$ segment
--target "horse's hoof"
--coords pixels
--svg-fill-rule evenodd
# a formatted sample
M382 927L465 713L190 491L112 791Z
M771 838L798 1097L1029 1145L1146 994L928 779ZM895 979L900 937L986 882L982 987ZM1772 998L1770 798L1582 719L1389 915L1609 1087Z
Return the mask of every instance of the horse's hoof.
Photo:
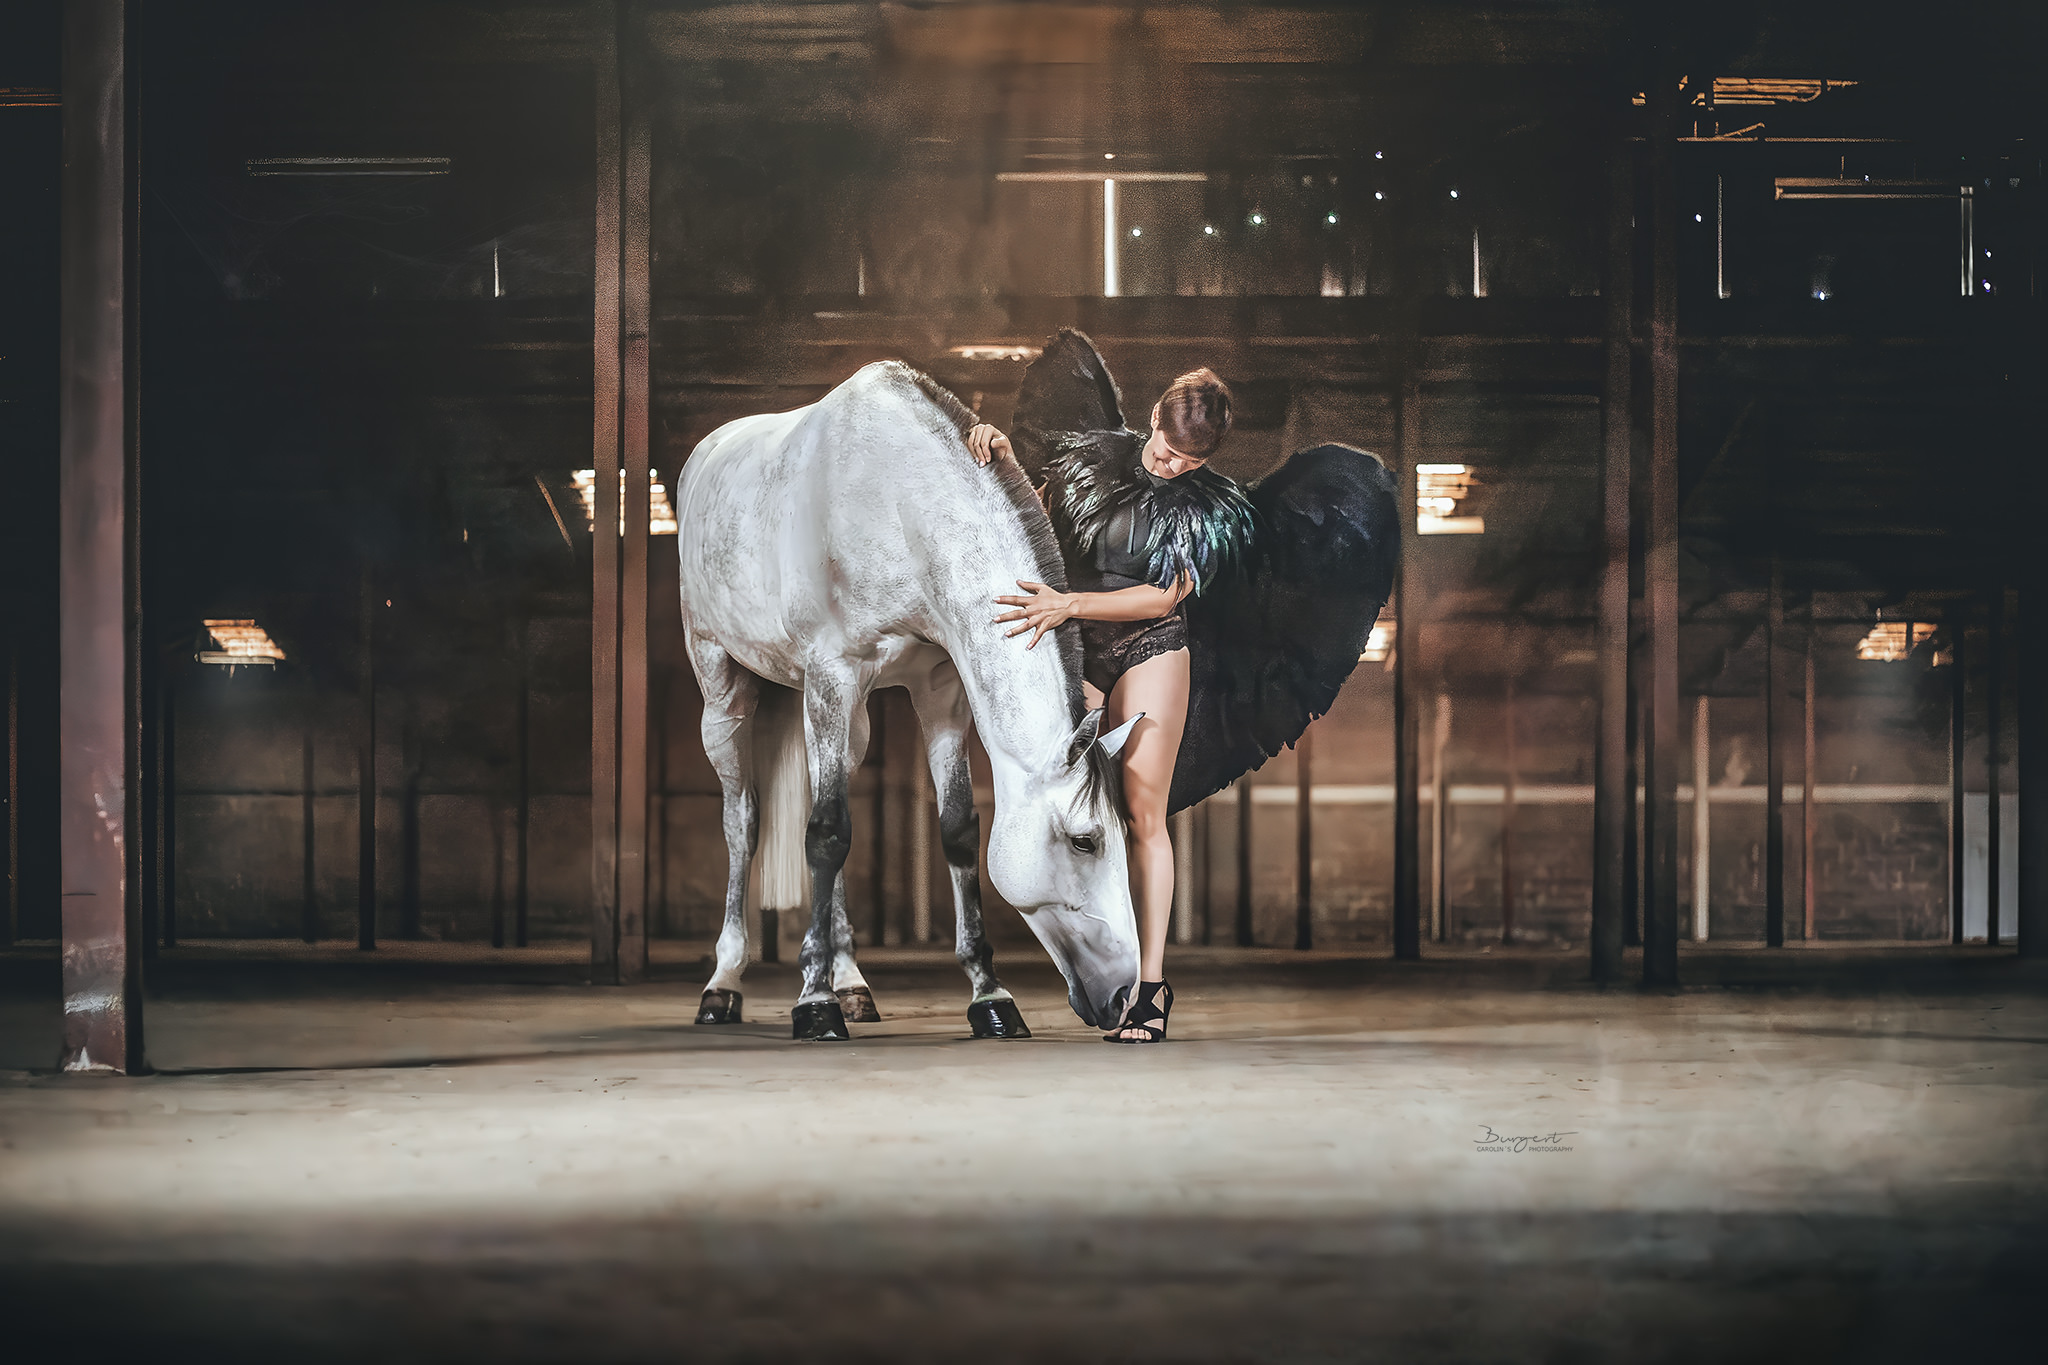
M797 1040L850 1040L850 1034L840 1005L836 1000L821 1002L799 1002L792 1011L792 1037Z
M742 1012L743 992L709 989L704 992L700 1006L694 1022L699 1025L737 1024L743 1022Z
M1013 999L1004 998L973 1002L967 1012L974 1038L1027 1039L1032 1036Z
M881 1022L881 1016L868 987L863 985L835 992L836 997L847 1022Z

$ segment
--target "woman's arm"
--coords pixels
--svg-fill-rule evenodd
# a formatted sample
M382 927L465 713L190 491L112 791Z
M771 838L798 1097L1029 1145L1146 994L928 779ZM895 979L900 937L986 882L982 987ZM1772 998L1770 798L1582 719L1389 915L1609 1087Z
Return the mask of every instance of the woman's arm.
M987 466L993 458L1004 457L1015 458L1009 437L991 424L981 423L972 427L965 437L970 451L979 465Z
M1181 576L1170 589L1144 585L1105 592L1062 592L1032 581L1018 580L1019 587L1026 589L1030 596L997 596L996 602L1015 609L994 619L999 623L1022 622L1005 635L1011 637L1030 631L1034 632L1027 647L1033 647L1045 632L1070 619L1114 621L1140 621L1161 618L1171 613L1190 591L1190 580Z

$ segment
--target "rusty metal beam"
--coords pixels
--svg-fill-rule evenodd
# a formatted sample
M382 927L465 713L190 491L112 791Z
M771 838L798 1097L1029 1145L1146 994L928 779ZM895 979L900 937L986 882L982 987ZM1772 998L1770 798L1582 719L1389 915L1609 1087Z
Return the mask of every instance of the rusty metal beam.
M133 1073L144 1070L141 959L139 642L137 375L135 369L135 249L137 185L129 47L129 7L120 0L80 0L64 7L62 141L60 295L59 575L61 952L64 1016L61 1064L65 1071Z
M1677 903L1678 630L1677 195L1675 156L1677 74L1668 51L1651 86L1651 175L1652 303L1650 321L1650 458L1645 555L1645 591L1649 633L1648 721L1645 748L1647 791L1643 975L1645 985L1668 987L1677 984Z
M1610 151L1606 271L1602 282L1606 321L1606 370L1602 400L1602 562L1598 593L1599 714L1595 760L1594 865L1591 941L1591 977L1601 984L1618 980L1622 969L1623 919L1629 894L1627 848L1635 803L1629 718L1631 453L1633 268L1634 152L1625 138L1616 137Z
M592 706L591 772L592 982L613 985L620 981L619 826L619 649L621 413L622 111L618 56L619 5L597 0L591 6L595 87L595 225L593 355Z

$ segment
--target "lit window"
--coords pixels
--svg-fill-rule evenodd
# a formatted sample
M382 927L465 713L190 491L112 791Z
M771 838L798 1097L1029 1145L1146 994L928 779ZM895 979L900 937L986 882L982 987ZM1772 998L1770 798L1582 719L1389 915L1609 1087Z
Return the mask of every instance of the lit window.
M1934 636L1937 627L1933 624L1901 621L1878 621L1857 645L1857 659L1865 661L1892 662L1905 659L1920 645Z
M1470 468L1462 463L1423 463L1417 465L1417 535L1457 534L1483 534L1485 529L1483 517L1457 515L1458 505L1470 492L1475 482Z
M202 624L217 645L217 650L201 651L197 657L199 662L229 666L248 665L274 666L285 659L285 653L253 619L206 619Z
M1359 658L1360 662L1382 662L1388 659L1393 649L1396 624L1394 618L1383 608L1380 618L1372 627L1364 649Z
M678 534L678 523L667 489L654 470L649 469L649 534L655 536ZM587 529L594 530L594 499L595 471L590 469L573 471L572 484L578 494L585 512ZM622 468L620 472L620 494L623 505L625 474ZM619 525L619 535L625 533L623 508L622 504Z
M994 343L975 343L959 345L950 348L949 354L964 360L1002 360L1016 362L1028 362L1037 358L1041 349L1035 346Z

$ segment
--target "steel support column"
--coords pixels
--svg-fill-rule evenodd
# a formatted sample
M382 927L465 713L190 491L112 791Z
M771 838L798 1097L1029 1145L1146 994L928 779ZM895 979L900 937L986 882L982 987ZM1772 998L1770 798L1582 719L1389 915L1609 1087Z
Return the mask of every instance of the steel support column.
M1677 191L1675 159L1677 73L1668 59L1657 64L1649 93L1651 164L1652 307L1650 321L1650 452L1645 549L1645 590L1649 638L1648 719L1645 748L1647 790L1643 978L1645 985L1671 986L1677 983L1677 926L1678 920L1676 783L1679 758L1678 642Z
M304 718L302 738L301 829L302 896L301 911L301 938L309 945L317 940L319 925L316 891L316 752L312 715Z
M1814 855L1818 831L1817 790L1817 681L1812 596L1809 592L1804 667L1802 828L1801 937L1804 942L1816 938L1817 887Z
M1990 595L1985 687L1987 743L1986 767L1987 789L1987 811L1986 944L1995 948L2001 943L2002 879L2002 714L2005 595L2002 582Z
M2016 922L2018 954L2022 957L2048 956L2048 876L2042 860L2048 853L2048 639L2048 614L2043 611L2042 586L2048 574L2036 563L2020 586L2018 609L2019 686L2017 703L2020 744L2018 759L2018 796L2019 878Z
M359 623L358 702L360 717L358 764L358 949L368 951L376 947L377 875L377 807L378 803L376 678L375 673L375 580L368 561L361 566L359 590Z
M1437 694L1433 710L1431 856L1431 939L1437 942L1446 942L1450 931L1448 899L1449 877L1449 792L1447 757L1453 719L1453 704L1450 692L1446 687Z
M1420 456L1419 387L1413 368L1414 341L1411 333L1399 346L1396 428L1399 489L1397 515L1403 547L1398 560L1394 589L1395 628L1394 655L1394 831L1393 943L1395 959L1420 959L1420 938L1419 699L1415 667L1419 604L1413 556L1417 539L1413 535L1417 504L1417 462Z
M1696 698L1693 737L1693 772L1692 939L1697 942L1708 940L1710 931L1711 879L1711 806L1709 795L1711 758L1710 697L1703 693Z
M1596 737L1592 928L1591 933L1592 977L1598 983L1618 980L1622 965L1623 923L1629 900L1627 849L1635 802L1629 714L1631 465L1634 155L1626 139L1617 138L1611 154L1606 271L1603 280L1606 368L1602 401L1602 565L1598 592L1599 726Z
M648 580L650 503L651 127L640 64L629 56L640 44L620 42L622 103L624 107L623 206L620 297L623 361L621 388L623 475L619 602L618 899L618 979L622 984L642 980L647 969L649 705ZM621 4L622 15L631 14L632 6Z
M1234 938L1237 946L1248 947L1254 944L1252 885L1252 835L1251 824L1253 807L1250 775L1239 778L1234 785L1236 817L1236 896Z
M591 772L591 969L593 982L616 983L620 979L619 832L619 588L621 452L621 390L622 113L618 53L619 8L615 0L597 0L591 5L595 96L595 231L593 349L592 705Z
M1964 918L1967 852L1965 836L1965 799L1964 760L1967 732L1967 685L1966 656L1967 606L1959 602L1950 606L1946 622L1949 639L1951 719L1949 741L1950 800L1949 805L1949 907L1952 944L1959 945L1964 942Z
M1312 786L1313 724L1296 742L1297 891L1295 949L1309 951L1313 946L1312 872L1313 835Z
M1511 672L1505 680L1503 698L1504 737L1503 792L1500 819L1499 866L1501 882L1501 943L1510 944L1514 941L1515 905L1513 874L1513 833L1516 802L1517 732L1515 679Z
M1767 596L1764 685L1764 732L1766 755L1766 857L1765 861L1766 935L1767 945L1780 948L1785 942L1785 859L1783 817L1784 749L1780 716L1783 688L1776 668L1784 621L1782 571L1774 553Z
M139 544L135 265L137 184L129 46L129 7L120 0L76 0L64 7L60 291L59 563L61 956L64 1016L61 1064L65 1071L144 1071L139 797L141 770Z

